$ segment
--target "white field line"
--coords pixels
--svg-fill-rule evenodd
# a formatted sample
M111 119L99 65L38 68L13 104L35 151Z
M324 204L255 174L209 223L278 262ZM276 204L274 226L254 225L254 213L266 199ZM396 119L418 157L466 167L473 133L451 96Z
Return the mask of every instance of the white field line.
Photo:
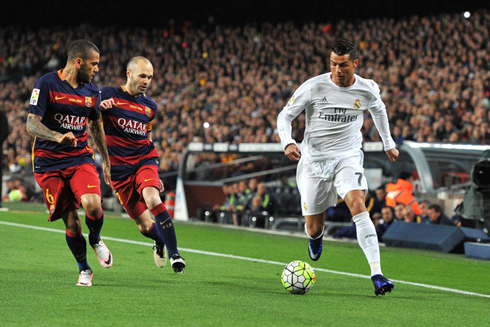
M240 256L213 252L184 248L179 248L180 251L186 252L206 255L220 257L263 263L284 266L288 263ZM478 293L455 289L420 283L391 279L389 279L396 283L414 286L443 291L477 297L490 298L489 294ZM65 230L54 229L36 226L0 221L0 224L16 227L27 228L45 231L65 234ZM370 276L345 272L337 271L314 267L314 270L328 273L353 277L370 279ZM104 240L108 240L125 243L147 246L153 246L153 243L143 242L104 236Z

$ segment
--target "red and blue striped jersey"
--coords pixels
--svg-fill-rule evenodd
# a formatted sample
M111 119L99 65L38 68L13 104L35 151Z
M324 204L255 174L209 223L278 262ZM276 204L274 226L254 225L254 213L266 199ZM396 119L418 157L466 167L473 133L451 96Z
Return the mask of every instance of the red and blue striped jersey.
M77 147L70 144L61 144L36 137L34 142L32 155L34 172L41 173L57 169L63 169L85 163L94 163L92 150L88 145L88 134L86 129L88 120L97 120L100 116L100 92L97 86L91 83L80 84L75 90L62 76L61 70L43 75L35 84L31 97L28 112L42 117L41 123L51 130L64 134L72 131L77 139Z
M142 166L149 164L159 166L159 156L153 144L149 139L148 132L151 132L152 125L152 121L156 115L157 105L151 98L143 94L137 97L131 96L124 87L104 87L101 92L101 100L113 98L115 102L115 106L107 110L102 111L103 124L107 142L107 146L111 167L111 176L112 180L121 180L126 178Z

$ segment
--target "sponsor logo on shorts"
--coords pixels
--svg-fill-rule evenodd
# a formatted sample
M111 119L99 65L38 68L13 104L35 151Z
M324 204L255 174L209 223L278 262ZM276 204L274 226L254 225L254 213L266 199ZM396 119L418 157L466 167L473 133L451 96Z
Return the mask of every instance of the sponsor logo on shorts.
M303 204L303 206L304 210L308 210L308 207L305 201Z
M87 188L90 188L88 189L98 187L95 185L87 185Z

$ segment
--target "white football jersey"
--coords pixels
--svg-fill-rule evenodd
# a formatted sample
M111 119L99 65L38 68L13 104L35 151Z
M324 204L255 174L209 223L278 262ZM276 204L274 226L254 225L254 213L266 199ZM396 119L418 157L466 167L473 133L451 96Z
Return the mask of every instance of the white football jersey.
M331 80L331 73L327 73L309 79L297 89L287 104L279 114L277 126L283 149L288 145L295 142L291 136L292 130L292 121L305 110L305 124L304 139L301 145L301 155L303 160L316 160L349 155L360 150L362 146L362 137L361 128L363 124L363 111L369 110L383 142L385 151L392 149L395 145L390 133L386 108L380 96L379 86L372 80L355 75L355 83L348 87L340 87Z

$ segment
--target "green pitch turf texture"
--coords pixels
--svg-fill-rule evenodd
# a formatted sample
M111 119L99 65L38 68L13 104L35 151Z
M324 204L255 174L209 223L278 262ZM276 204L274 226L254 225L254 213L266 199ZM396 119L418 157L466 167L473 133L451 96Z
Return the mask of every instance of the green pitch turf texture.
M291 235L278 235L209 225L175 222L178 244L188 266L183 274L175 274L169 265L161 270L154 265L151 241L140 234L133 222L107 211L102 235L113 254L114 264L108 270L100 266L93 251L89 248L88 259L94 271L93 287L77 287L78 267L66 244L62 221L49 223L43 205L11 205L11 212L0 212L0 326L364 326L490 326L490 261L469 259L462 255L440 253L428 251L381 247L383 273L395 282L394 292L378 298L374 294L367 262L357 243L325 240L323 257L317 262L312 262L307 255L307 238ZM280 277L284 264L296 259L309 262L315 268L317 280L311 291L305 295L291 295L282 288Z

